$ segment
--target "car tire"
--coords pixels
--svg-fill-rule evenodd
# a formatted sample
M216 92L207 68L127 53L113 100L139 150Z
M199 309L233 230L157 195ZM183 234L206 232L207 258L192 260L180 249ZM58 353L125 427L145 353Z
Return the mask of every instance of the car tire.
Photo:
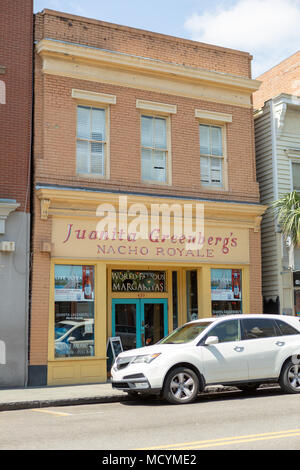
M136 399L140 397L139 393L135 391L128 391L126 392L128 397L134 399Z
M254 392L258 389L261 384L259 383L250 383L246 384L242 384L236 385L236 389L237 388L242 391L246 393L250 393Z
M300 365L295 364L289 359L283 366L279 379L279 384L283 391L287 393L300 393Z
M196 397L198 393L199 389L199 380L195 372L190 369L182 367L179 367L169 372L166 378L163 390L163 396L169 403L174 404L187 404L192 402Z

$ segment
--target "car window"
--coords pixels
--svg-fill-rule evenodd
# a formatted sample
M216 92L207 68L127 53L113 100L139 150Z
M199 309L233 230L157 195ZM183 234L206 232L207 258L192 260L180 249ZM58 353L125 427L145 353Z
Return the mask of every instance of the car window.
M284 335L291 335L300 334L300 333L297 329L293 327L289 324L281 320L276 320L276 324L277 324L283 336Z
M209 336L217 336L219 340L219 343L226 342L235 341L239 341L241 338L240 329L240 325L239 320L227 320L216 325L210 330L205 339Z
M275 320L267 319L259 319L254 318L254 319L242 319L243 335L243 339L256 339L270 337L280 336L281 334L276 325Z
M211 325L211 322L200 322L198 323L192 323L186 324L178 328L171 333L166 337L159 341L158 344L178 344L187 343L192 341L198 336L208 327Z

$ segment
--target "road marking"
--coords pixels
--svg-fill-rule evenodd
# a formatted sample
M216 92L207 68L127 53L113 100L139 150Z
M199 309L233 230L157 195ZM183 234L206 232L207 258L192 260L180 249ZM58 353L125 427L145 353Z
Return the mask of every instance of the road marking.
M156 447L151 447L138 450L141 450L167 449L172 450L190 450L203 448L210 447L230 445L248 442L267 440L278 439L296 436L300 436L300 429L296 429L294 430L289 430L273 432L238 436L227 437L208 440L198 441L183 443L165 445Z
M32 411L35 411L43 413L50 414L58 416L71 416L71 414L70 413L60 412L50 410L46 409L32 409Z

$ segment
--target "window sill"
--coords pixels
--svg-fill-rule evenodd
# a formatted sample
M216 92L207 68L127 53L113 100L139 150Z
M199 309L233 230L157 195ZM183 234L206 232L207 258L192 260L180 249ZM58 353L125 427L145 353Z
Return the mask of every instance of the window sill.
M90 180L108 180L110 179L109 176L104 175L100 175L91 173L90 174L80 173L76 173L76 177Z

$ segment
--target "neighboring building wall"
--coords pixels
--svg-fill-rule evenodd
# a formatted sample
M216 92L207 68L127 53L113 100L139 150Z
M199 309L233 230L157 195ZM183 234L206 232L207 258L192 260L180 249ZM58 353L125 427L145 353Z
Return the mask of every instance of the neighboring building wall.
M258 109L262 107L266 101L273 98L282 93L293 95L300 96L300 51L297 51L296 53L286 59L263 74L256 78L262 82L262 83L258 91L254 92L253 99L254 109Z
M266 102L260 111L256 113L255 124L256 157L257 165L257 175L260 186L261 202L268 205L279 198L293 190L292 162L300 163L300 101L298 97L282 93ZM280 232L280 228L274 218L270 207L263 216L262 225L262 252L263 296L266 304L272 300L275 309L275 300L279 298L279 313L294 313L293 269L296 271L300 270L299 257L299 248L294 249L294 269L290 264L288 250Z
M255 133L256 153L257 179L259 183L261 199L262 204L270 205L274 201L276 192L274 177L275 172L273 156L275 149L274 131L272 127L274 124L272 110L272 101L268 101L263 108L261 112L255 118ZM278 271L279 267L277 257L277 237L275 220L269 208L264 215L262 220L261 231L262 257L262 290L264 299L272 299L275 301L278 294Z
M0 251L0 340L5 342L6 354L5 364L0 364L0 387L24 386L27 379L28 306L29 275L30 225L30 166L31 144L32 86L33 2L29 0L20 0L17 4L8 0L3 0L1 4L0 27L1 31L0 52L0 167L1 171L0 184L0 222L4 221L0 230L0 242L7 241L15 242L15 251L11 252Z

